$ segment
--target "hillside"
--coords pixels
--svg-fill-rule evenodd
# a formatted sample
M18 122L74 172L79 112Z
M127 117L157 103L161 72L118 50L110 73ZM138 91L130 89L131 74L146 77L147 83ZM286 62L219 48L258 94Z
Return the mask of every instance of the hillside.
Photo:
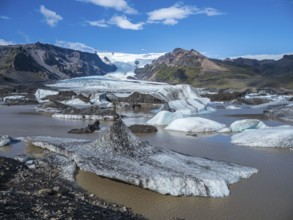
M177 47L173 52L167 53L143 68L136 69L137 77L141 79L159 81L173 83L187 83L197 87L226 88L268 87L282 87L293 88L293 56L287 55L280 60L276 61L272 60L265 60L261 61L241 58L232 60L228 59L223 61L221 60L211 59L201 54L194 50L185 50Z
M50 80L55 80L64 79L81 76L100 75L115 71L116 67L112 63L107 64L103 62L97 54L78 51L59 47L47 44L38 43L34 44L5 46L0 46L0 83L37 82L42 82Z

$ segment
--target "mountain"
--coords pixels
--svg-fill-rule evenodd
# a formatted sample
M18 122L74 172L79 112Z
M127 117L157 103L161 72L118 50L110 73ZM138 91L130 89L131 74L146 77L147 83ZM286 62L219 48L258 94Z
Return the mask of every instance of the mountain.
M211 59L194 50L185 50L180 48L176 48L171 52L160 57L144 67L136 69L137 77L141 79L159 81L173 83L187 83L197 87L228 88L268 87L282 87L293 88L293 55L287 55L278 61L270 60L266 60L260 61L252 59L244 59L244 58L220 60L215 59Z
M4 46L0 46L0 82L4 83L35 82L45 82L49 80L55 80L64 79L81 76L99 75L103 75L109 72L116 71L116 66L110 63L103 62L97 54L78 51L59 47L47 44L38 43L33 44Z

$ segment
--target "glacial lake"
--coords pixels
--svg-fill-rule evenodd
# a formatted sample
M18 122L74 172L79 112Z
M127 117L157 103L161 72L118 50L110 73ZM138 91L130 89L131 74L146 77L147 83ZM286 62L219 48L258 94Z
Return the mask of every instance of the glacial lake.
M137 135L155 146L163 147L178 152L194 156L226 161L257 168L259 172L250 177L230 186L231 194L226 198L176 197L160 194L123 183L100 177L87 172L79 171L76 176L76 183L86 190L107 201L124 205L131 208L136 213L141 214L150 219L168 219L174 217L189 219L256 219L286 220L293 219L293 151L286 149L278 149L256 148L238 146L230 143L231 134L218 134L200 135L196 137L188 136L183 132L166 131L163 127L158 127L158 132L154 134L143 134ZM71 129L85 127L90 121L64 120L51 118L50 114L35 112L32 104L25 106L0 106L0 135L8 134L13 137L36 136L40 135L45 136L68 137L94 140L99 135L99 131L88 135L75 135L66 133ZM212 113L199 115L228 125L237 120L248 118L257 118L262 120L269 126L288 124L280 121L269 120L261 116L262 110L258 109L245 108L237 110L220 109ZM20 153L37 154L41 153L41 149L33 146L18 143L0 148L0 155L13 157ZM143 117L125 119L126 123L145 122L150 115ZM101 122L101 131L110 126L111 122Z

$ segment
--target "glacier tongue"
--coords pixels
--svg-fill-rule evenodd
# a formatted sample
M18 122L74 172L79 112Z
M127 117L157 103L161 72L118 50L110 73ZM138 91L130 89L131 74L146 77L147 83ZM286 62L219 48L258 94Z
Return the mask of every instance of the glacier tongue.
M29 137L25 139L35 145L45 148L73 159L77 165L82 170L92 172L98 175L122 181L164 194L169 194L175 196L185 195L190 196L202 196L221 197L229 195L229 185L238 181L242 178L247 178L258 171L257 169L220 161L215 161L203 158L199 158L183 155L166 149L155 147L141 140L132 133L121 120L118 120L96 140L92 142L87 142L82 140L45 137Z

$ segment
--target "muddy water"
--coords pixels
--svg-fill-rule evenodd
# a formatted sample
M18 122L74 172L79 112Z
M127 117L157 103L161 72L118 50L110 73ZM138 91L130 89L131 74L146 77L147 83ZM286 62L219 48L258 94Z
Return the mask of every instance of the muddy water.
M132 208L134 212L142 214L151 219L167 219L173 217L190 219L293 219L293 151L282 149L265 149L237 146L230 143L230 135L204 135L196 137L187 136L183 133L169 131L159 128L159 132L155 134L138 135L143 139L148 141L152 144L186 154L220 160L228 161L258 168L260 173L230 186L231 192L230 196L223 198L175 197L163 195L126 184L99 177L93 174L80 171L76 177L77 183L86 190L108 201L118 203ZM31 135L44 135L90 139L94 139L98 136L99 132L89 135L77 135L67 134L67 130L86 126L88 122L59 120L50 118L47 114L34 113L32 106L0 107L0 134L8 134L13 137ZM229 125L235 120L253 117L262 118L260 110L243 109L239 110L222 110L201 116ZM39 149L32 146L24 146L20 143L3 148L0 154L12 156L20 152L35 153ZM283 124L282 122L263 119L265 123L272 126ZM145 120L141 118L127 119L128 123ZM102 123L102 130L107 127L110 123Z

